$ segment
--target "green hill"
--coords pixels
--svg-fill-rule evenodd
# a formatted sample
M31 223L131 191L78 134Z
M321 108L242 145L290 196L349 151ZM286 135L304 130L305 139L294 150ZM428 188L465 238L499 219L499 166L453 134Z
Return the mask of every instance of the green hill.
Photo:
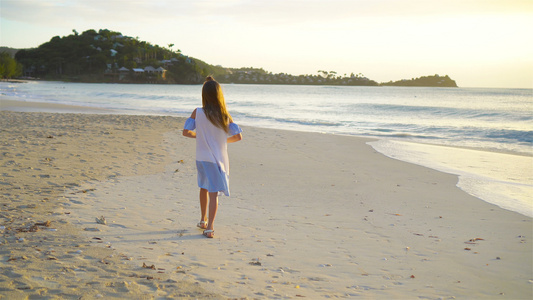
M317 74L296 76L283 73L274 74L259 68L229 68L211 65L199 59L183 55L180 50L174 50L174 44L170 44L166 47L151 44L133 37L125 36L119 32L102 29L98 31L92 29L79 34L75 29L71 35L62 37L56 36L49 41L35 48L29 49L22 49L16 52L15 59L23 65L22 73L24 77L66 81L89 82L153 83L164 83L195 84L202 83L206 76L213 75L219 82L226 83L261 84L339 85L370 86L379 86L379 82L366 78L362 73L339 76L336 72L319 70ZM392 82L385 85L396 85Z
M103 29L98 31L88 30L79 35L74 29L72 35L61 37L57 36L36 48L19 50L15 55L15 59L24 65L24 76L58 80L92 82L141 82L198 83L209 70L200 70L201 63L181 54L179 50L175 51L171 50L172 44L167 47L162 47L131 37L125 36L118 32Z

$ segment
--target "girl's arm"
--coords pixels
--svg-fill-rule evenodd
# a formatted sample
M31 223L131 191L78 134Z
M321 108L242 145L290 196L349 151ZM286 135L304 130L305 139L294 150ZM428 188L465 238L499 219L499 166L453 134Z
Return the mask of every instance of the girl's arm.
M227 143L232 143L237 142L242 140L242 129L238 126L235 124L233 124L233 120L231 116L230 114L229 118L230 126L230 130L231 132L232 128L235 130L234 133L238 133L233 135L227 138ZM235 127L232 127L233 126Z
M232 143L237 142L242 140L242 133L238 133L240 134L237 134L227 138L227 143Z
M229 118L230 123L229 125L230 133L233 134L233 135L228 138L227 141L228 145L230 143L234 143L239 141L242 140L242 130L237 124L233 123L233 119L230 115Z
M183 136L192 138L196 138L196 132L187 129L183 129ZM196 108L191 115L190 119L195 119L196 115Z

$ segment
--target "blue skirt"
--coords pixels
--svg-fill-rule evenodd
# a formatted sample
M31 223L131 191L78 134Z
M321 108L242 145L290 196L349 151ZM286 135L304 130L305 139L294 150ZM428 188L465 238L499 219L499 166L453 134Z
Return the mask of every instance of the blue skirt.
M226 173L222 171L220 167L216 164L211 162L201 161L196 161L197 168L198 174L198 186L211 192L219 192L219 195L223 194L227 196L231 195L230 194L229 189L229 179Z

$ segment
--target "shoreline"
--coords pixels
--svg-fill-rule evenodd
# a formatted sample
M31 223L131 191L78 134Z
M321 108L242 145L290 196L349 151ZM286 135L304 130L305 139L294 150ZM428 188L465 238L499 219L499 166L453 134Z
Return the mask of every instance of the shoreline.
M393 159L426 167L438 171L457 176L458 180L457 187L469 194L482 200L508 210L516 212L529 217L533 217L533 175L531 167L533 163L533 157L520 154L489 151L482 149L449 146L393 140L380 140L369 143L375 150ZM486 168L487 164L491 168Z
M412 163L459 177L458 187L471 195L489 203L495 204L505 209L517 212L529 217L533 217L533 174L527 175L528 170L524 169L519 176L515 170L511 177L494 179L491 175L487 176L486 171L480 166L488 162L478 162L480 155L471 155L469 160L462 157L465 152L479 151L482 156L500 156L493 159L493 168L500 169L507 168L508 164L501 164L505 160L505 156L509 155L514 158L519 166L526 166L533 163L533 153L526 153L484 148L439 144L435 144L419 141L399 140L394 138L365 136L337 133L331 133L316 131L308 131L292 129L280 129L268 127L258 127L267 129L282 130L305 133L328 134L339 136L372 139L369 145L375 150L388 157L408 163ZM149 116L168 116L170 115L144 112L129 113L125 111L102 108L53 103L24 101L9 98L2 101L1 110L25 112L34 112L98 114ZM382 147L381 144L396 144L403 145L413 145L409 147L404 147L403 151L390 152L390 147ZM432 147L442 154L437 157L435 153L420 151ZM464 166L456 165L454 160L463 160ZM466 166L477 163L481 164L476 168ZM424 155L426 159L415 158ZM180 118L188 116L169 116ZM493 191L498 191L497 195L493 195ZM516 182L516 178L522 179Z
M77 105L72 105L60 103L40 102L22 100L15 97L8 97L4 96L0 105L0 110L16 111L37 112L77 113L90 114L99 113L108 114L137 115L158 116L184 117L188 118L189 112L182 115L174 114L167 114L160 112L137 111L133 113L124 110ZM404 140L394 136L366 135L361 135L338 132L326 132L317 130L315 131L300 129L285 129L268 126L246 125L247 126L272 129L277 130L283 130L314 133L321 134L329 134L341 136L367 138L379 140L389 140L426 145L430 145L442 147L482 151L493 153L514 155L528 157L533 157L533 151L526 152L500 149L494 148L480 147L460 145L455 145L432 143L425 141L420 141Z
M83 106L75 105L71 105L56 103L41 102L25 101L18 100L11 98L7 97L3 97L0 103L0 111L24 112L28 112L59 113L69 113L92 114L119 114L119 112L114 110L102 108Z
M265 298L300 297L425 297L434 298L469 297L526 299L531 297L531 219L500 208L468 195L455 186L458 177L385 157L366 144L373 139L245 127L245 141L230 146L232 198L222 197L215 240L204 239L195 227L198 215L194 160L194 144L179 135L184 118L148 116L27 113L3 111L3 153L1 171L5 175L0 186L12 202L2 207L3 225L1 285L7 295L104 295L109 298L149 295L160 297L188 293L197 297L236 297L241 296ZM52 219L52 225L35 232L16 231ZM108 226L95 223L95 217L107 217ZM66 270L70 278L52 277ZM94 227L99 231L83 231Z
M284 82L272 83L267 81L261 82L247 81L245 80L241 82L226 82L220 81L221 84L239 84L262 85L291 85L314 86L360 86L383 87L417 87L440 88L461 88L453 82L456 85L437 85L439 84L431 85L409 85L399 84L396 82L385 82L373 84L368 84L369 81L363 81L364 83L357 84L339 83L335 84L334 82L327 84L318 82L314 83L294 83ZM107 84L105 83L114 84L172 84L179 85L184 83L172 83L161 81L160 82L154 81L129 81L125 80L123 81L76 81L52 80L33 78L26 78L22 79L2 79L1 82L24 83L34 81L51 81L75 83L100 83ZM200 81L199 83L185 83L187 84L202 84Z

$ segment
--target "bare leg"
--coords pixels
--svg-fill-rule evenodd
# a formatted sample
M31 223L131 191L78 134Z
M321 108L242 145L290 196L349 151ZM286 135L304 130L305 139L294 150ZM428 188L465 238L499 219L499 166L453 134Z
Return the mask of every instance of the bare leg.
M208 196L208 192L206 189L202 189L201 187L199 195L201 212L201 221L207 222L207 214Z
M214 221L217 213L218 207L218 192L209 192L209 221L208 225L207 230L214 230ZM208 233L213 237L214 233Z

